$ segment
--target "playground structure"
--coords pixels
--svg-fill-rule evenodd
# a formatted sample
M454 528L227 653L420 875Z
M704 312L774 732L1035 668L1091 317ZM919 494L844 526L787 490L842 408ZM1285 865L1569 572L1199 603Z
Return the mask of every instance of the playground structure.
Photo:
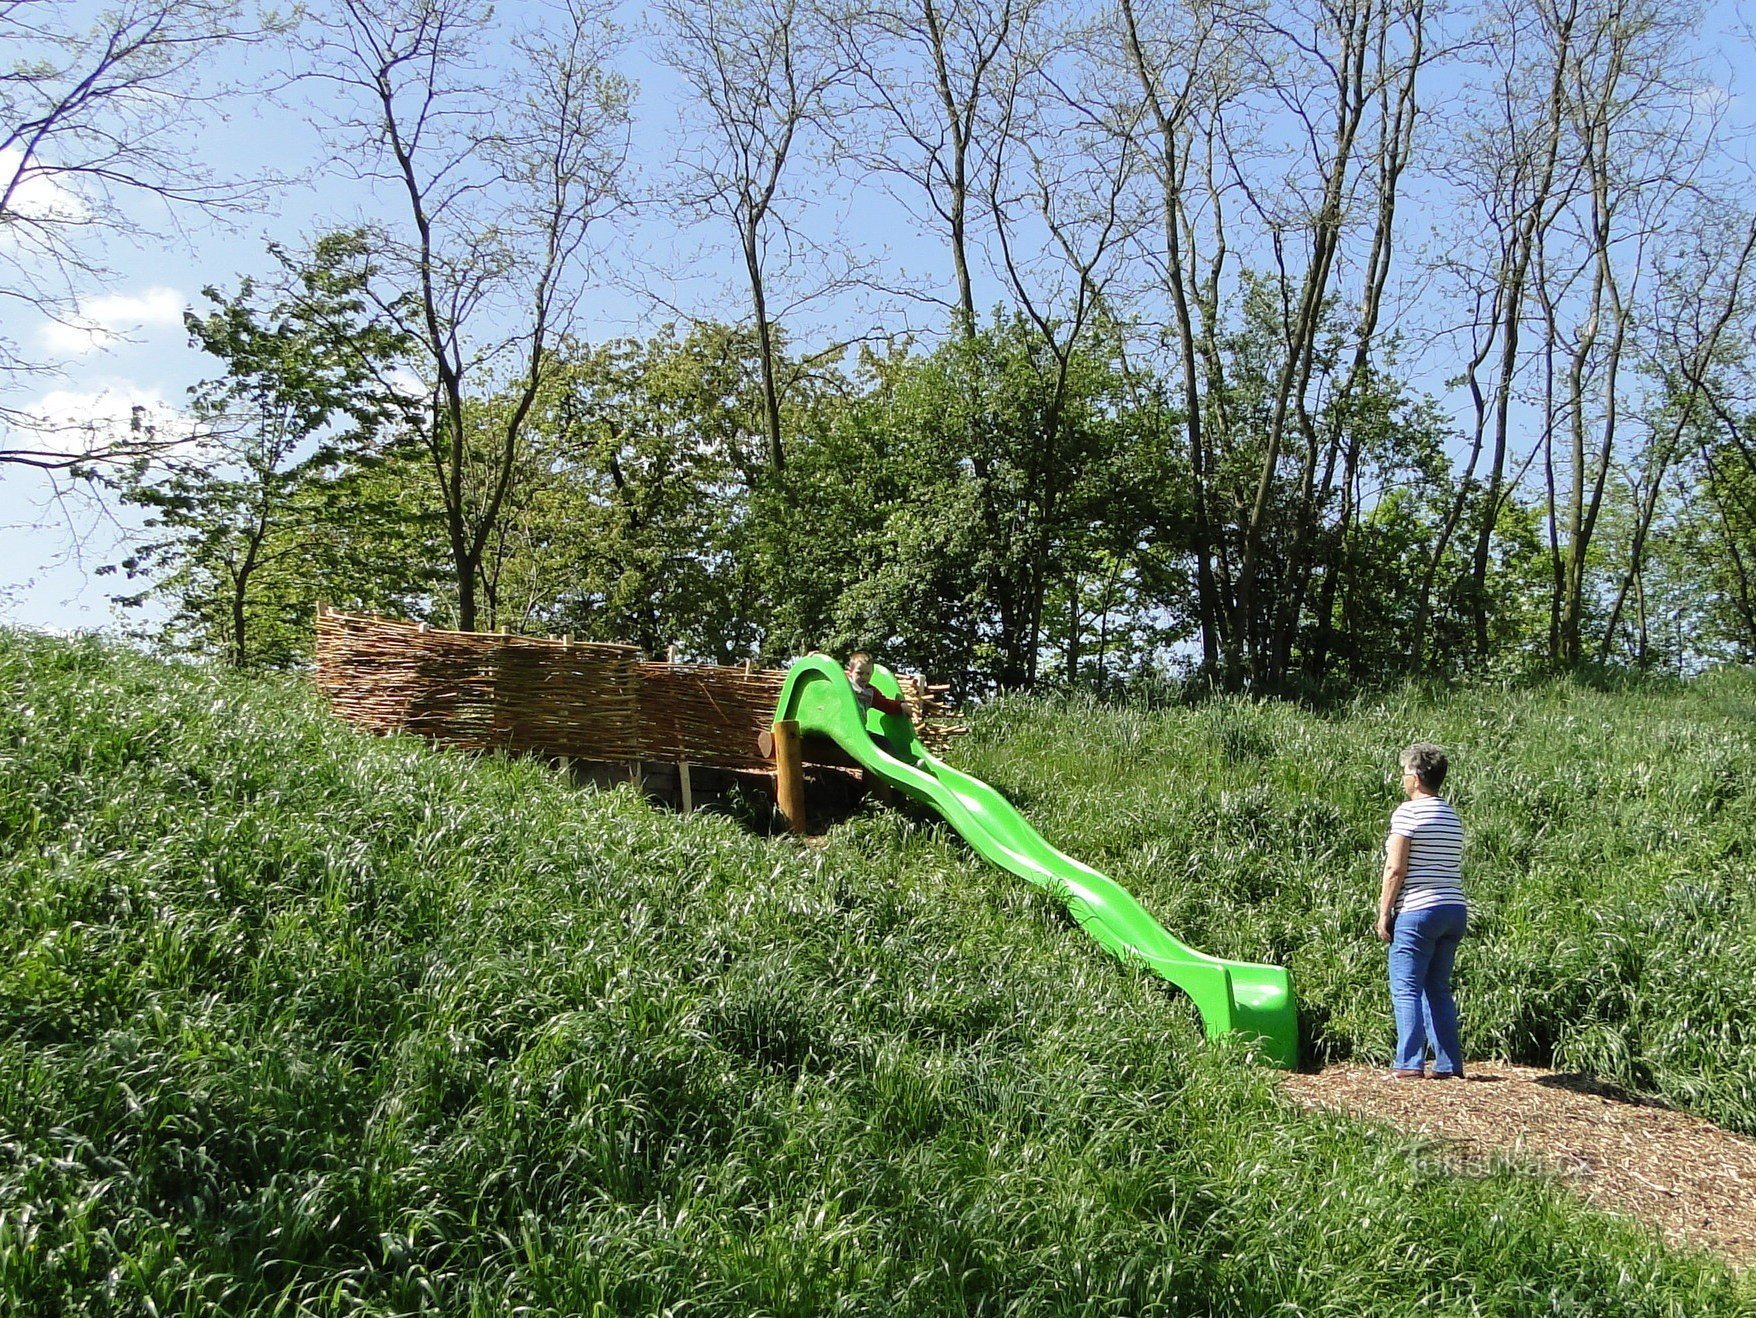
M806 828L805 765L857 768L880 792L900 791L934 809L986 860L1054 894L1088 935L1127 964L1144 966L1187 993L1197 1006L1209 1038L1234 1033L1257 1038L1266 1058L1288 1069L1298 1062L1297 1015L1288 973L1276 965L1221 960L1190 948L1167 932L1123 886L1046 842L998 791L939 758L961 727L952 722L936 688L877 669L873 686L910 702L918 719L862 710L839 663L821 654L800 658L787 671L646 661L635 647L487 633L461 633L320 609L317 624L317 684L339 716L375 732L407 731L452 746L606 763L675 763L686 810L690 799L689 764L772 774L778 810L796 832Z
M1122 885L1049 845L996 789L935 757L906 717L860 710L846 676L833 659L814 654L794 662L777 704L775 742L827 738L849 753L870 775L936 810L986 860L1056 895L1086 934L1126 963L1142 965L1183 990L1196 1003L1209 1038L1234 1032L1259 1038L1264 1054L1277 1065L1291 1069L1298 1061L1297 1013L1287 970L1278 966L1222 960L1191 949L1166 931ZM901 685L880 667L872 683L887 695L898 696Z

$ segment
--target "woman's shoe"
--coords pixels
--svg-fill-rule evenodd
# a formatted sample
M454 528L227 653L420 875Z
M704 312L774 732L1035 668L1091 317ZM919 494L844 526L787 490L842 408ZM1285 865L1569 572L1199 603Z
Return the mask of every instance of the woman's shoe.
M1463 1073L1459 1072L1445 1071L1435 1071L1431 1074L1430 1078L1434 1080L1450 1080L1463 1078Z
M1417 1080L1426 1078L1423 1070L1396 1069L1391 1072L1392 1079L1405 1080Z

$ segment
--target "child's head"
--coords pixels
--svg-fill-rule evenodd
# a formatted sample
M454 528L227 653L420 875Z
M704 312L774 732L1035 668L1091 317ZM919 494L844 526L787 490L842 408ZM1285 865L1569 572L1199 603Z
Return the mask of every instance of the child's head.
M873 673L874 666L871 654L861 651L857 651L849 656L846 670L851 680L863 685L869 681Z

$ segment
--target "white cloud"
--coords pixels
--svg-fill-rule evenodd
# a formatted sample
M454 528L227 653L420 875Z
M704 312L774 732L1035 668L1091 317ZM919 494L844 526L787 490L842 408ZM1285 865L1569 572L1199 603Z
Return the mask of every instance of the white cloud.
M34 163L27 167L22 149L12 146L0 149L0 182L8 195L7 208L10 213L27 220L49 223L75 222L89 217L89 209L80 197L57 181L57 170ZM0 241L4 241L5 229L0 226Z
M428 384L417 374L406 366L397 365L389 372L386 381L396 392L408 398L418 399L426 397L430 391Z
M165 399L158 388L120 380L91 391L63 389L51 390L22 409L23 425L10 441L15 447L41 453L74 456L90 455L130 441L165 440L180 445L190 438L195 428L189 415Z
M79 355L107 346L126 335L145 328L180 325L188 300L177 289L157 285L138 294L107 295L82 301L74 315L67 320L45 323L38 331L39 340L52 352L63 355Z
M1714 117L1728 112L1736 99L1730 87L1709 81L1697 85L1689 94L1690 107L1695 114L1708 117Z

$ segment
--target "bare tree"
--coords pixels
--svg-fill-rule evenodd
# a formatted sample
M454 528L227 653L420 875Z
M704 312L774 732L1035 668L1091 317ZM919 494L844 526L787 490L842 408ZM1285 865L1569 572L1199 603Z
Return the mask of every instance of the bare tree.
M1213 495L1211 449L1205 417L1205 386L1217 375L1220 308L1219 287L1229 254L1217 183L1212 172L1225 106L1240 94L1238 43L1242 36L1226 11L1215 5L1142 4L1137 0L1120 0L1116 46L1127 96L1140 96L1145 115L1140 155L1155 184L1156 224L1141 229L1158 240L1144 244L1144 255L1170 305L1169 333L1175 342L1193 502L1188 550L1193 561L1204 671L1217 674L1229 620L1226 598L1229 593ZM1213 227L1210 241L1198 229L1203 210Z
M1368 217L1359 226L1364 233L1355 316L1345 328L1352 341L1345 369L1325 402L1330 421L1321 437L1313 413L1309 375L1296 395L1299 428L1305 448L1292 530L1285 556L1289 568L1274 620L1269 661L1273 681L1283 680L1290 667L1292 648L1319 556L1315 550L1320 512L1332 498L1340 498L1336 524L1328 536L1311 671L1322 677L1346 560L1342 552L1359 511L1358 480L1365 429L1352 414L1352 406L1383 356L1379 330L1397 246L1397 224L1402 185L1414 157L1422 78L1431 56L1425 0L1406 0L1386 6L1380 17L1362 16L1368 30L1355 58L1359 64L1356 109L1365 146L1356 205ZM1304 348L1309 372L1313 348ZM1318 455L1321 448L1323 468L1319 478Z
M972 254L972 204L980 201L1003 125L1014 117L1017 85L1011 66L1014 51L1043 6L1041 0L879 0L850 27L850 66L858 73L859 113L874 127L877 140L859 151L863 164L898 181L922 203L947 240L956 290L952 305L959 332L967 337L975 332L976 314Z
M758 349L768 462L775 469L784 465L779 334L772 298L794 247L805 243L785 212L785 183L811 135L830 114L832 96L851 76L844 44L838 37L844 21L810 0L663 0L663 58L690 85L694 100L685 110L693 119L693 140L681 163L684 204L730 224L735 234L747 284Z
M1567 483L1559 512L1561 573L1553 655L1567 665L1581 661L1588 559L1617 442L1624 439L1624 375L1642 282L1648 277L1652 239L1675 221L1680 202L1701 175L1704 135L1687 118L1695 87L1681 47L1693 24L1679 7L1659 0L1620 0L1594 11L1566 76L1566 116L1579 161L1579 199L1570 244L1577 254L1582 315L1565 345L1566 371L1560 402L1567 440ZM1545 426L1546 438L1561 427Z
M1503 509L1519 493L1517 470L1540 464L1551 567L1549 655L1569 665L1582 659L1590 555L1615 455L1629 440L1630 359L1656 238L1698 182L1712 127L1692 111L1691 69L1682 49L1693 19L1684 7L1664 0L1543 0L1492 10L1478 31L1476 48L1485 77L1471 87L1446 171L1467 197L1447 268L1474 301L1466 379L1475 420L1465 475L1425 569L1415 644L1422 649L1439 566L1472 498L1475 518L1467 595L1478 658L1491 650L1489 564Z
M1115 63L1145 105L1143 151L1153 170L1155 220L1145 255L1156 275L1183 396L1194 497L1191 544L1205 665L1232 685L1276 686L1284 680L1321 556L1328 565L1316 605L1321 621L1335 608L1339 541L1355 517L1359 438L1342 420L1322 425L1320 414L1342 419L1379 357L1379 325L1394 255L1399 192L1413 153L1417 79L1430 60L1428 20L1422 0L1349 0L1345 3L1223 4L1200 0L1120 0L1111 40ZM1251 417L1233 414L1236 387L1222 344L1237 290L1252 287L1269 301L1275 364ZM1214 487L1215 472L1250 462L1249 487L1236 495ZM1330 338L1339 330L1351 346L1335 379ZM1320 534L1319 518L1337 499L1339 525ZM1334 306L1344 294L1358 311L1340 325ZM1264 572L1272 524L1274 571Z
M1264 543L1281 456L1295 440L1305 446L1291 547L1296 570L1320 446L1312 415L1311 391L1327 305L1341 277L1343 252L1360 188L1379 176L1378 203L1370 209L1376 231L1368 278L1381 280L1380 265L1388 259L1394 196L1404 156L1370 154L1370 126L1386 83L1401 84L1395 113L1412 113L1413 78L1422 65L1424 8L1417 0L1351 0L1341 4L1294 6L1268 19L1262 57L1271 61L1276 49L1286 56L1263 71L1262 84L1285 111L1299 148L1278 186L1245 186L1250 208L1269 235L1280 310L1281 358L1272 390L1253 496L1243 522L1231 627L1234 644L1243 642L1243 660L1231 680L1275 684L1282 676L1276 665L1288 646L1276 634L1297 618L1258 599ZM1370 345L1381 285L1365 299L1371 326L1361 325ZM1394 127L1381 138L1389 146L1401 141ZM1406 46L1394 37L1404 29Z
M1749 284L1756 267L1756 224L1749 216L1718 215L1716 206L1683 226L1687 238L1673 259L1658 262L1657 289L1645 367L1658 392L1641 421L1648 434L1646 445L1626 466L1633 517L1625 567L1618 584L1599 645L1599 662L1609 659L1630 597L1638 603L1634 659L1644 664L1647 654L1647 613L1643 605L1647 547L1665 485L1676 464L1686 456L1689 436L1713 428L1712 383L1727 342L1751 313Z
M217 177L199 155L199 128L237 88L234 80L215 73L216 58L226 50L268 36L239 0L129 0L98 13L50 0L5 0L0 5L0 43L9 57L0 70L0 309L0 324L17 325L23 312L77 329L79 296L112 274L113 247L138 248L165 241L168 229L192 213L210 215L241 210L261 197L267 174L247 182ZM123 430L36 416L14 406L0 404L0 462L54 472L129 461L170 443L140 424ZM0 386L9 389L54 371L56 364L0 330Z
M1572 197L1570 164L1565 158L1566 72L1578 19L1576 0L1562 0L1559 8L1496 4L1479 21L1475 48L1486 74L1458 117L1441 170L1461 193L1453 244L1439 271L1458 284L1467 307L1464 381L1471 399L1470 449L1458 487L1427 557L1419 593L1411 648L1417 663L1426 657L1434 592L1454 536L1462 532L1473 498L1477 511L1468 593L1477 656L1486 656L1489 646L1488 572L1495 527L1513 485L1508 478L1514 412L1539 251L1550 226Z
M503 35L489 10L472 0L340 0L322 22L315 75L346 92L340 127L356 149L368 149L366 173L400 195L403 220L379 232L381 301L421 346L427 397L411 420L430 458L452 555L459 627L474 630L483 560L521 461L533 408L555 365L554 343L568 327L583 293L581 269L591 228L618 207L628 128L628 84L610 65L619 40L603 5L570 2L536 11L553 25ZM470 404L492 389L505 389L508 405L479 413Z
M993 223L995 259L1016 308L1040 345L1043 397L1036 433L1023 456L1019 497L1024 514L1013 519L1013 540L997 560L1012 565L994 589L1000 618L1003 685L1033 684L1039 675L1047 593L1055 580L1052 538L1061 533L1064 503L1075 494L1079 461L1066 451L1068 394L1074 364L1107 312L1107 291L1133 219L1126 201L1136 165L1132 120L1120 132L1104 121L1102 102L1087 86L1079 33L1040 22L1019 31L991 94L1002 111L987 151L981 197ZM1068 644L1071 664L1078 664L1077 634Z

